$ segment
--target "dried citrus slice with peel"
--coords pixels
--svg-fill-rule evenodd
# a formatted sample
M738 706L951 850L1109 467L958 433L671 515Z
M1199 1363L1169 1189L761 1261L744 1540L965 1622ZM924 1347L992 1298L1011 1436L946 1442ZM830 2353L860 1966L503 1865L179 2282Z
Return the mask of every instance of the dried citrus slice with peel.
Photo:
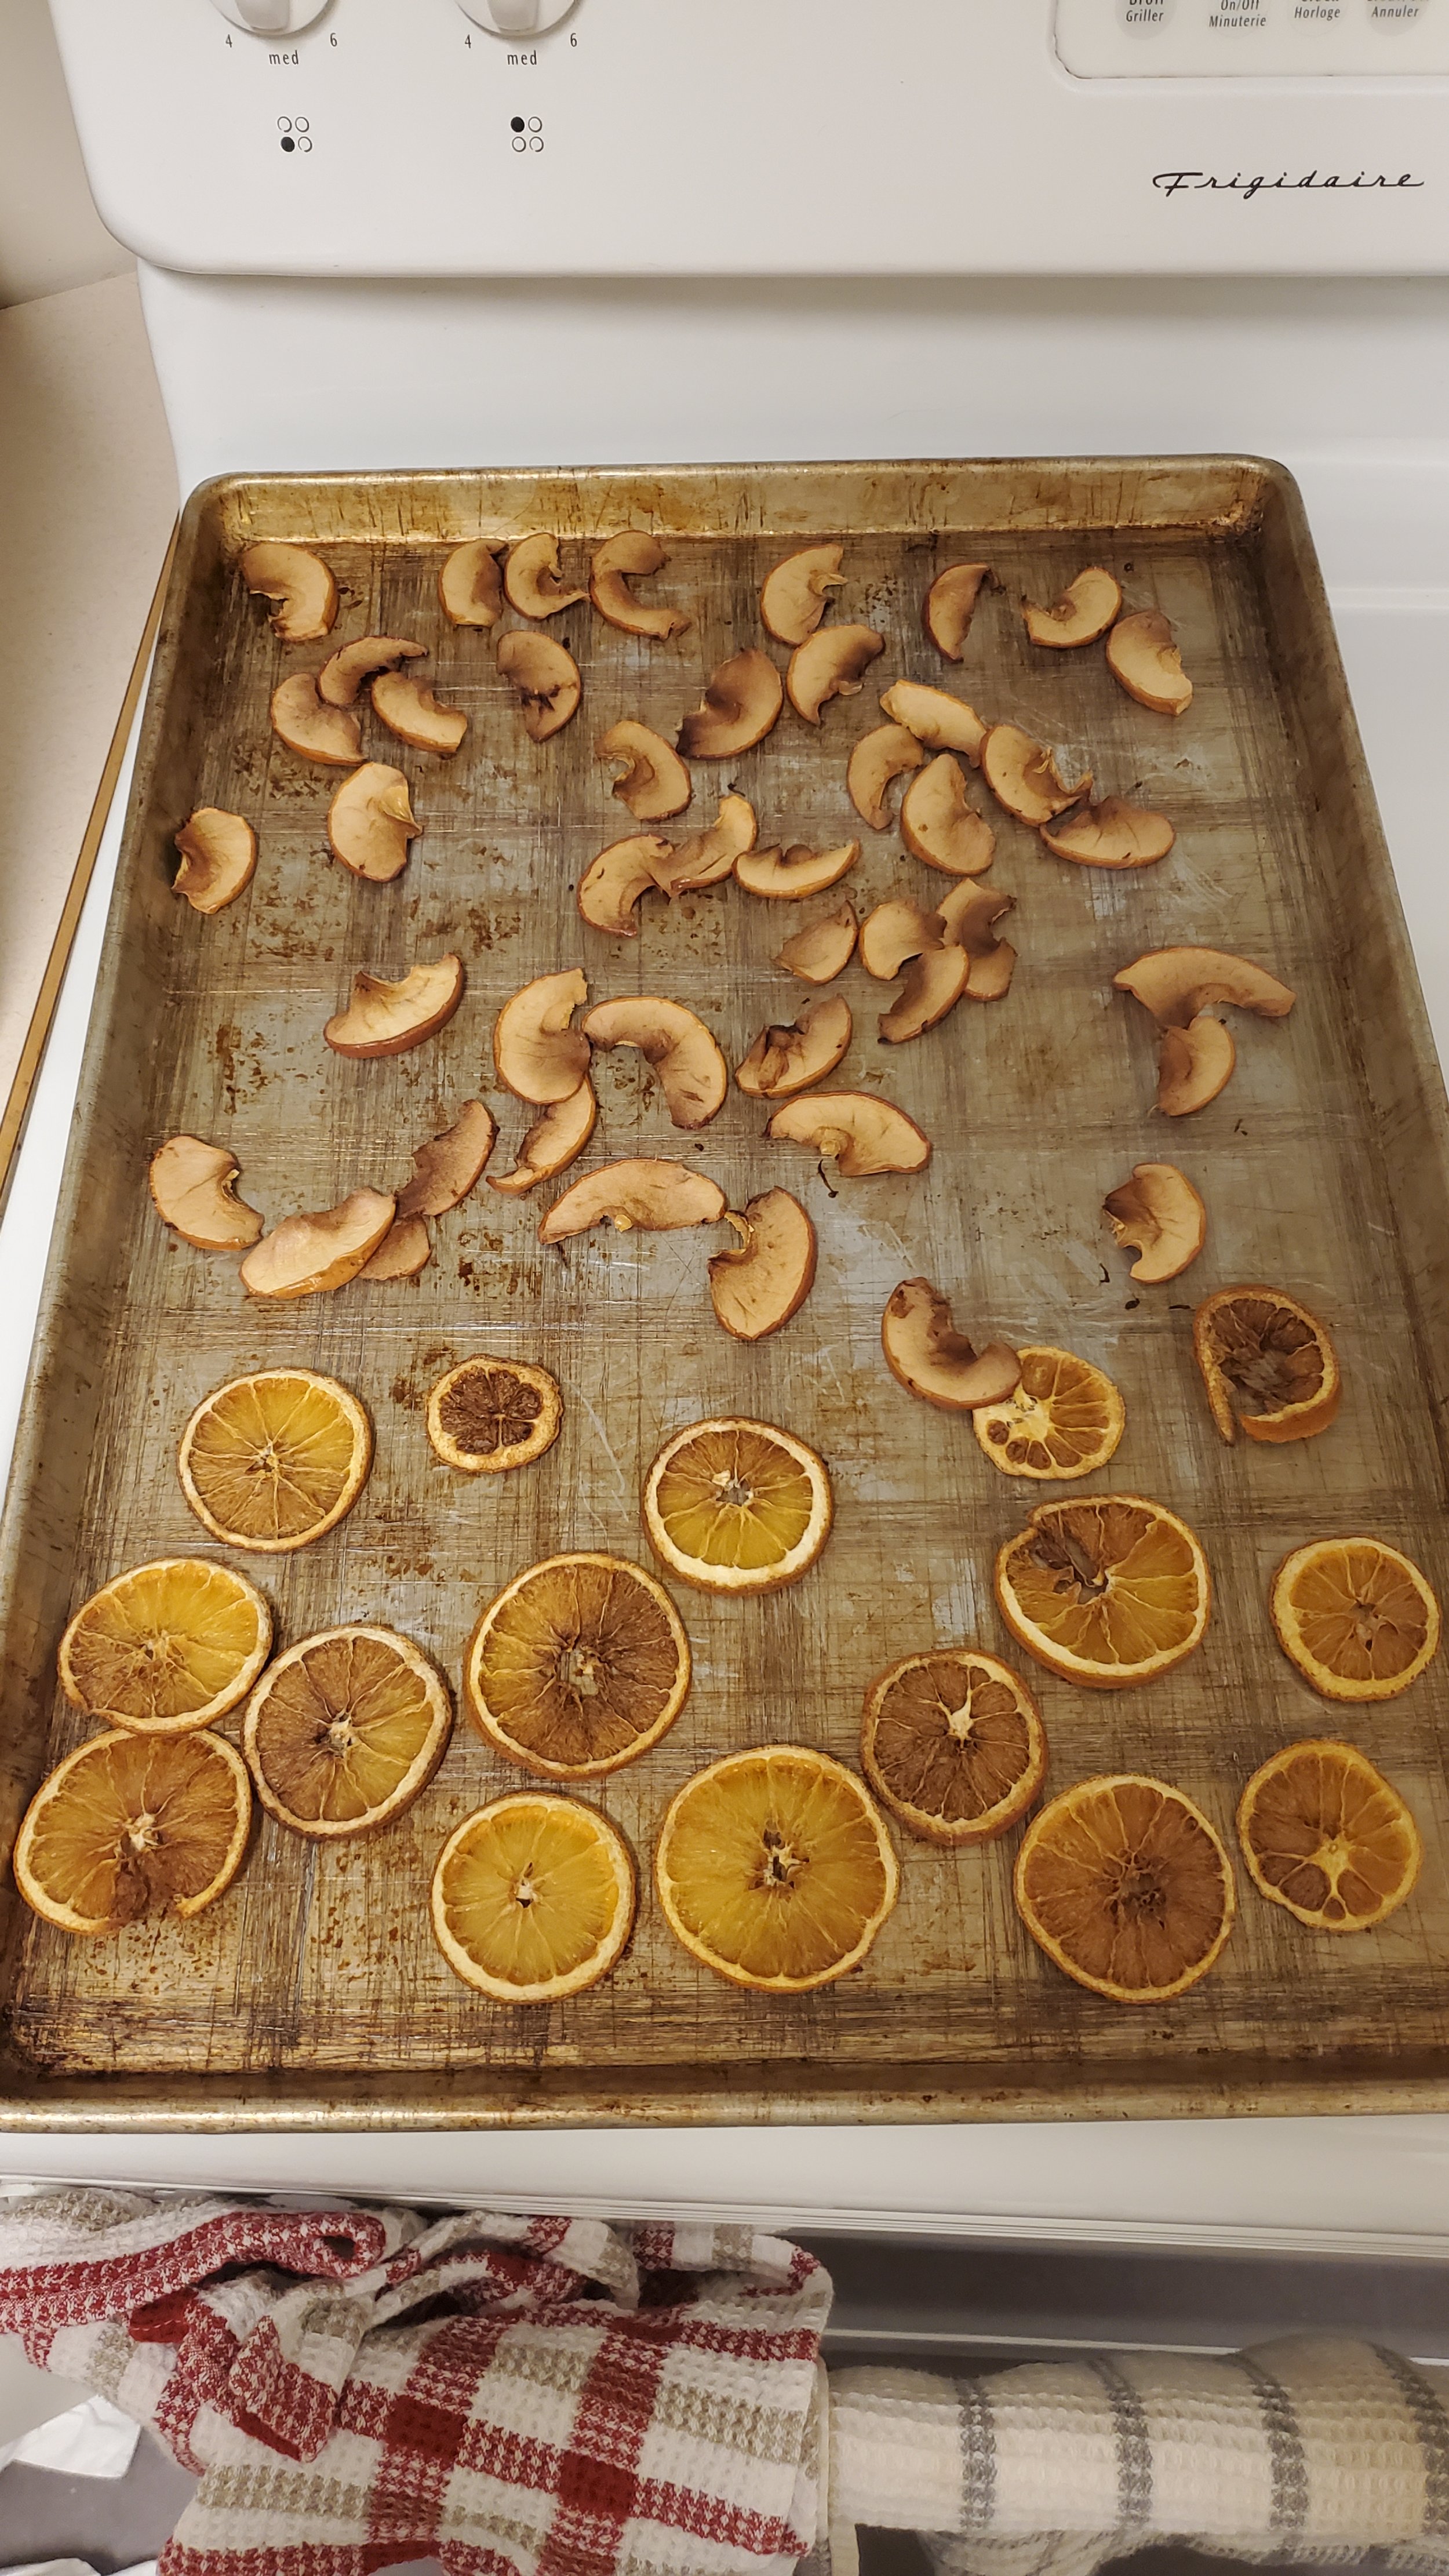
M1032 1938L1069 1977L1098 1994L1125 2003L1159 2003L1185 1992L1212 1968L1230 1933L1236 1906L1233 1868L1219 1835L1198 1806L1179 1789L1140 1774L1090 1779L1059 1794L1030 1821L1018 1851L1013 1882L1017 1907Z
M1162 1504L1134 1495L1115 1495L1044 1502L1033 1510L1025 1528L1001 1547L996 1564L996 1594L1003 1615L1016 1640L1054 1672L1086 1686L1112 1689L1148 1682L1172 1668L1198 1645L1206 1627L1211 1597L1210 1575L1201 1545L1186 1524Z
M771 1424L729 1417L696 1423L675 1434L655 1458L644 1487L643 1510L648 1537L665 1569L700 1589L736 1596L770 1591L798 1579L814 1564L829 1534L834 1513L831 1485L824 1463L803 1441Z
M408 1639L384 1627L354 1625L316 1634L289 1648L268 1670L247 1703L243 1735L245 1754L261 1803L279 1822L312 1839L335 1840L368 1833L400 1816L427 1784L443 1756L451 1730L452 1708L446 1685L429 1659Z
M617 1829L601 1814L557 1793L530 1790L501 1798L470 1816L453 1832L439 1856L432 1881L431 1908L435 1936L450 1965L467 1984L502 2004L544 2003L580 1993L611 1971L627 1942L634 1918L637 1882L632 1856Z
M1433 1659L1440 1643L1441 1621L1438 1599L1420 1569L1406 1556L1385 1542L1367 1536L1320 1540L1294 1550L1275 1571L1270 1591L1270 1610L1277 1638L1292 1662L1320 1695L1341 1702L1386 1701L1408 1688Z
M169 1559L147 1564L116 1577L82 1605L65 1630L58 1653L59 1678L67 1700L104 1723L155 1736L180 1734L211 1724L244 1698L266 1661L272 1644L273 1616L262 1594L244 1577L220 1563L198 1559Z
M463 1664L465 1696L470 1713L487 1743L539 1776L572 1780L602 1776L634 1760L657 1743L677 1716L689 1689L691 1665L688 1639L673 1603L653 1575L624 1560L597 1553L571 1553L544 1560L517 1576L481 1614Z
M1338 1360L1325 1325L1287 1292L1265 1287L1238 1287L1218 1291L1195 1310L1193 1329L1194 1347L1215 1425L1226 1442L1235 1442L1239 1426L1254 1441L1279 1444L1313 1436L1328 1428L1337 1415L1342 1388Z
M1237 1829L1250 1875L1261 1893L1314 1929L1348 1932L1373 1928L1405 1901L1418 1879L1424 1850L1413 1816L1398 1792L1357 1748L1337 1742L1310 1739L1290 1745L1266 1761L1247 1783L1238 1806Z
M26 1902L49 1923L74 1934L108 1934L169 1910L186 1919L199 1913L227 1889L244 1856L251 1817L251 1791L244 1762L229 1742L203 1729L178 1737L149 1738L119 1729L90 1739L63 1761L41 1786L22 1821L12 1857L16 1881Z
M336 1525L354 1505L372 1465L372 1423L355 1395L336 1381L302 1368L283 1368L232 1379L206 1397L189 1420L180 1443L179 1472L187 1502L215 1538L252 1552L287 1553L317 1540Z
M1064 1480L1081 1476L1107 1463L1121 1442L1126 1410L1117 1387L1098 1367L1052 1345L1020 1349L1021 1376L1013 1393L1000 1403L978 1409L971 1415L976 1436L985 1453L1003 1473L1039 1480Z
M480 1354L449 1370L430 1390L426 1412L427 1433L434 1450L448 1465L469 1473L500 1473L528 1464L544 1454L557 1437L563 1412L559 1388L549 1372L533 1364Z
M860 1964L897 1900L900 1868L884 1822L863 1783L833 1758L810 1747L777 1746L729 1755L687 1781L667 1810L656 1851L655 1872L660 1901L673 1933L694 1957L734 1984L774 1993L800 1993L832 1981Z
M994 1839L1020 1820L1038 1795L1048 1766L1046 1739L1036 1702L1020 1678L996 1658L969 1647L907 1657L879 1676L866 1693L862 1732L862 1764L872 1788L918 1837L940 1844L963 1844Z

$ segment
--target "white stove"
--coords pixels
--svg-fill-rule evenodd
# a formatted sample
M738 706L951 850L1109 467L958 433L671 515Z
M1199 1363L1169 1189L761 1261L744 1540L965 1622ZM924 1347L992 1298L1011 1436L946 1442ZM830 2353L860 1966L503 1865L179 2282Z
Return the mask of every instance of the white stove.
M1281 457L1305 489L1441 1052L1449 1062L1449 913L1440 891L1438 747L1449 690L1449 0L761 0L103 0L51 0L88 166L105 219L141 255L144 304L185 491L216 472L819 457L1247 450ZM488 2198L539 2207L757 2211L801 2225L1449 2256L1449 2120L1396 2118L1188 2124L310 2137L0 2138L0 2170ZM0 1448L14 1430L125 797L110 823L0 1236Z

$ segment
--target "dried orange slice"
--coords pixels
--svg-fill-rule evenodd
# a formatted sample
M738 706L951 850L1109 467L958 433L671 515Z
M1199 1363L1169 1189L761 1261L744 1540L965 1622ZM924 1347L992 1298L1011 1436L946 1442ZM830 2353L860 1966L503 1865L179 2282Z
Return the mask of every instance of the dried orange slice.
M1440 1643L1441 1621L1438 1599L1420 1569L1398 1550L1375 1538L1355 1537L1319 1540L1294 1550L1275 1571L1270 1591L1270 1610L1277 1639L1292 1662L1321 1695L1340 1702L1386 1701L1408 1688L1433 1659Z
M267 1660L274 1632L270 1607L248 1579L218 1562L170 1558L142 1566L113 1579L83 1604L64 1631L58 1654L59 1679L67 1700L103 1722L153 1736L181 1734L211 1724L243 1699Z
M1195 1310L1193 1330L1194 1348L1215 1425L1226 1442L1235 1442L1239 1425L1252 1440L1281 1444L1316 1435L1329 1427L1338 1413L1341 1391L1339 1364L1326 1327L1303 1305L1283 1291L1264 1287L1240 1287L1218 1291Z
M1039 1793L1047 1768L1047 1744L1037 1704L1021 1679L1000 1661L972 1647L906 1657L875 1680L866 1693L862 1732L862 1766L874 1791L920 1838L940 1844L964 1844L996 1838L1021 1819Z
M439 1856L432 1881L431 1910L434 1934L451 1967L468 1985L504 2004L541 2004L580 1993L614 1967L629 1937L636 1905L636 1874L631 1854L618 1830L599 1813L556 1793L530 1790L501 1798L470 1816L453 1832Z
M527 1464L544 1454L557 1437L564 1413L559 1388L549 1372L534 1364L480 1354L451 1369L430 1389L425 1424L434 1451L449 1465L468 1473L502 1473Z
M976 1436L985 1453L1003 1473L1039 1480L1064 1480L1084 1475L1108 1462L1118 1446L1125 1426L1125 1406L1116 1385L1098 1367L1052 1345L1020 1349L1021 1376L1016 1388L1003 1402L978 1409L971 1415Z
M262 1804L279 1822L312 1839L333 1840L371 1832L403 1813L435 1773L451 1733L452 1709L446 1685L428 1658L410 1640L384 1627L352 1625L313 1635L288 1649L269 1669L247 1703L243 1734L245 1755Z
M245 1765L229 1742L203 1729L180 1737L148 1738L120 1729L93 1738L74 1751L43 1783L23 1818L12 1856L16 1881L26 1902L49 1923L74 1934L107 1934L168 1910L185 1919L198 1914L227 1889L244 1856L251 1818L251 1792Z
M215 1538L250 1551L277 1554L305 1547L331 1530L354 1505L370 1470L373 1446L371 1421L356 1396L336 1381L302 1368L283 1368L234 1379L207 1395L189 1420L180 1443L179 1472L187 1502Z
M1181 1994L1207 1974L1227 1941L1236 1911L1234 1877L1227 1851L1210 1821L1184 1792L1152 1778L1131 1774L1087 1780L1058 1795L1030 1821L1017 1854L1013 1891L1025 1927L1044 1952L1074 1981L1117 2002L1159 2003Z
M833 1515L832 1489L823 1461L801 1439L771 1424L727 1417L695 1423L676 1434L656 1456L645 1484L642 1510L649 1539L665 1569L700 1589L737 1596L770 1591L797 1580L814 1564L830 1532Z
M1417 1881L1424 1851L1414 1818L1401 1796L1360 1751L1344 1743L1309 1739L1290 1745L1264 1763L1245 1786L1238 1808L1237 1828L1250 1875L1261 1893L1313 1928L1342 1932L1373 1928L1405 1901Z
M539 1776L573 1780L602 1776L636 1759L658 1742L676 1717L690 1687L691 1660L688 1639L673 1603L654 1577L632 1563L599 1553L570 1553L528 1567L485 1609L473 1634L464 1663L464 1690L470 1713L487 1743Z
M1025 1528L1001 1547L994 1570L998 1604L1015 1638L1051 1670L1086 1686L1111 1689L1145 1683L1172 1668L1198 1645L1206 1627L1211 1595L1209 1570L1199 1541L1183 1521L1161 1504L1138 1496L1120 1495L1045 1502L1033 1510Z
M670 1803L654 1859L657 1889L669 1926L691 1955L734 1984L772 1993L800 1993L832 1981L860 1964L897 1900L899 1865L883 1820L863 1784L832 1757L808 1747L777 1746L729 1755L691 1778Z

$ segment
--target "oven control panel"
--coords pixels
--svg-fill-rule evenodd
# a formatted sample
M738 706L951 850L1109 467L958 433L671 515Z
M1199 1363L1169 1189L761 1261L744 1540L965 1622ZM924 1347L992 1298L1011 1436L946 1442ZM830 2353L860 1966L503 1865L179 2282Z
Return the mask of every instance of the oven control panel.
M154 266L210 275L404 277L1449 273L1449 0L890 0L739 0L708 9L695 0L50 0L88 171L103 219Z

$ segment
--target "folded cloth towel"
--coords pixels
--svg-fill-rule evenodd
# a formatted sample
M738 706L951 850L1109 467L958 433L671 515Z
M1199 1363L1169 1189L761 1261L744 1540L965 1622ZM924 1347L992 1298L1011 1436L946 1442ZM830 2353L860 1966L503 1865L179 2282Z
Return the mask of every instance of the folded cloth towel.
M855 2524L918 2529L941 2576L1089 2576L1107 2561L1164 2542L1185 2543L1215 2555L1276 2563L1348 2564L1373 2552L1376 2568L1449 2576L1449 2373L1355 2341L1311 2336L1269 2344L1227 2358L1126 2354L1014 2367L995 2375L948 2379L916 2371L848 2370L830 2375L833 2515Z
M18 2331L32 2360L91 2388L153 2431L201 2482L160 2562L161 2576L359 2576L405 2560L435 2555L451 2576L782 2575L823 2541L821 2452L826 2428L818 2345L832 2295L828 2274L799 2248L745 2228L634 2226L478 2212L431 2221L402 2208L289 2210L122 2192L57 2190L0 2213L0 2331Z

